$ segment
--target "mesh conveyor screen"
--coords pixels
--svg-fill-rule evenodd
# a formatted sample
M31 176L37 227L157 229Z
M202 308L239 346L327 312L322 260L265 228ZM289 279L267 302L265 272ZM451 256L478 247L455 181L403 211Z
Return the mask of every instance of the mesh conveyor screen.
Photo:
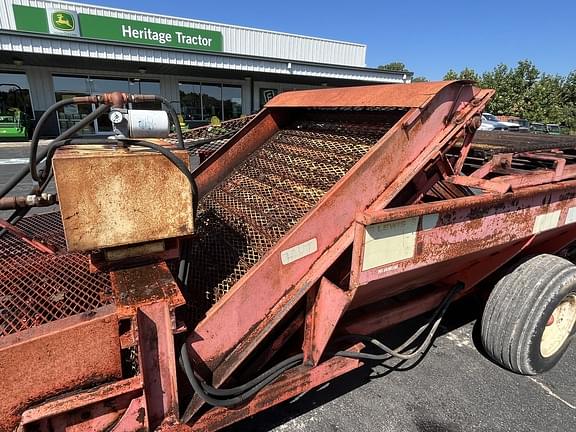
M308 112L302 120L295 121L289 126L278 132L233 171L226 179L202 199L199 208L197 224L197 236L190 242L187 259L190 265L187 281L188 295L195 321L199 320L211 306L220 298L307 213L311 210L328 191L397 121L405 112L401 110L390 110L380 113L369 112L366 116L356 111L348 113L328 112Z
M91 274L89 270L88 257L80 254L48 254L40 252L10 234L6 234L0 240L0 337L53 321L95 309L102 306L110 301L110 282L108 274L101 273ZM18 226L30 236L60 247L65 247L63 232L59 212L32 216L22 220Z

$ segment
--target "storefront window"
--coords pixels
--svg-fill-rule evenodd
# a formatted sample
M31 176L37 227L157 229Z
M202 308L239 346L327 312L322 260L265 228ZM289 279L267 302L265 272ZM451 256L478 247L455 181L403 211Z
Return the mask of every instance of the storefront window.
M240 117L242 113L242 106L241 95L242 91L241 87L237 86L230 86L224 85L222 91L223 108L224 114L224 119L231 119Z
M242 115L241 86L234 86L218 84L186 83L179 83L180 91L180 102L182 113L184 120L190 124L197 122L204 123L209 121L214 116L218 117L221 121L239 117Z
M104 78L88 76L69 76L53 75L56 101L77 96L84 96L117 91L135 94L160 94L160 81L120 78ZM62 131L69 128L96 109L96 104L85 104L83 105L69 105L60 110L58 114L60 129ZM82 130L82 134L107 133L112 132L112 127L108 115L104 115ZM161 103L155 102L129 103L128 109L161 109Z
M158 81L142 80L139 78L130 78L129 81L129 92L133 94L160 95L160 84ZM145 102L132 103L132 109L151 110L158 110L162 109L162 104L157 101L149 101Z
M185 121L190 122L202 120L201 95L200 88L200 84L192 83L179 83L179 87L181 111Z
M91 92L90 83L88 77L66 76L53 76L56 101L59 101L79 96L89 96ZM58 121L61 132L75 125L79 121L91 113L93 109L93 104L88 104L76 105L72 104L64 107L58 110ZM82 129L81 134L93 134L96 132L94 123L91 123Z
M0 72L0 114L3 117L25 116L29 119L33 118L34 114L32 108L27 77L25 73L7 73Z
M222 113L222 90L221 85L205 85L203 84L201 89L202 91L202 96L203 108L204 120L210 120L214 116L218 117L219 119L223 120Z

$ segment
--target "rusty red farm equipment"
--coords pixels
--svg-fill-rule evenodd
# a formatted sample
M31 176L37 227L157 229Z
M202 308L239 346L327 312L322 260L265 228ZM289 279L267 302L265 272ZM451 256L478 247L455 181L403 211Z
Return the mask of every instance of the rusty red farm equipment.
M0 240L0 374L4 379L0 403L0 430L216 430L313 389L372 360L391 357L416 358L428 346L449 303L479 290L487 277L506 269L489 298L482 325L483 340L493 360L518 373L534 374L552 367L566 348L576 322L576 268L568 260L552 255L567 250L576 239L576 155L573 145L557 148L472 145L472 140L492 91L460 81L300 91L279 95L186 178L180 172L186 156L167 143L118 140L117 144L65 141L53 155L61 212L24 218L17 225L1 222L8 231ZM431 321L398 349L390 349L371 335L433 310ZM117 109L128 96L103 101ZM167 150L182 162L163 159ZM366 353L367 344L383 354ZM78 185L81 177L92 187Z

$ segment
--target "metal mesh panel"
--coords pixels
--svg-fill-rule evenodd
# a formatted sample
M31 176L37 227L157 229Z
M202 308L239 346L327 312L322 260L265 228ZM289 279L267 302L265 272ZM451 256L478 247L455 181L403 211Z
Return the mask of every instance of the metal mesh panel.
M397 110L380 114L377 122L355 113L348 116L344 113L311 115L306 112L307 119L296 121L284 129L278 132L233 171L224 181L205 196L200 203L197 225L197 235L190 243L187 256L190 266L187 283L195 321L199 320L211 306L216 302L292 228L328 191L389 129L403 113Z
M0 336L18 332L28 328L98 308L111 301L111 292L109 276L102 273L90 274L89 269L88 257L84 255L66 253L48 254L37 251L12 234L6 234L0 240ZM17 225L31 237L62 248L65 244L59 212L26 217Z
M252 115L221 122L221 127L214 127L209 125L191 129L183 132L183 137L187 148L189 148L190 154L198 154L202 161L209 156L229 140L230 136L238 131L255 117ZM174 144L176 143L175 134L171 134L168 140ZM204 142L208 139L214 139L214 141ZM225 137L221 139L216 139L219 137Z

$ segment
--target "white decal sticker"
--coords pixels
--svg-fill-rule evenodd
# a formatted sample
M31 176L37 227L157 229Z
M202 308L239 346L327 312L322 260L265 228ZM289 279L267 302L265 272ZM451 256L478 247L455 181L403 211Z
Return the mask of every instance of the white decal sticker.
M281 260L283 265L289 264L297 260L313 253L317 251L317 239L313 238L305 242L285 250L281 252Z
M543 214L536 217L533 228L533 234L537 234L547 230L549 230L557 227L559 220L561 211L558 210L553 212Z
M364 271L413 257L415 252L416 238L419 216L406 219L388 222L367 226L365 230L365 240L362 270Z
M570 224L576 222L576 207L572 207L568 209L568 211L566 219L565 224Z
M439 214L437 213L435 214L427 214L422 216L422 230L425 231L429 230L436 227L437 222L439 218Z

